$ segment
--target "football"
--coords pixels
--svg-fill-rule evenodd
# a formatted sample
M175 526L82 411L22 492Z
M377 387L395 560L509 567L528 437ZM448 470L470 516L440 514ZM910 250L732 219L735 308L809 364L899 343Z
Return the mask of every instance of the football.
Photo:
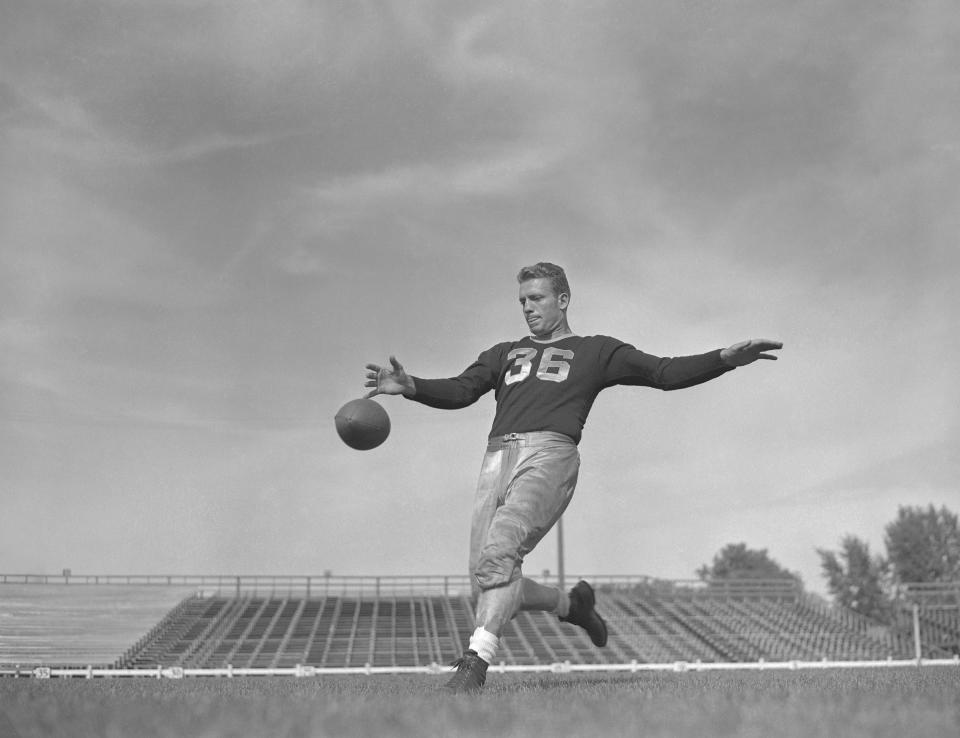
M350 400L340 408L335 417L336 430L342 440L350 447L359 450L370 450L382 444L388 436L390 431L390 419L384 408L373 399L360 399Z

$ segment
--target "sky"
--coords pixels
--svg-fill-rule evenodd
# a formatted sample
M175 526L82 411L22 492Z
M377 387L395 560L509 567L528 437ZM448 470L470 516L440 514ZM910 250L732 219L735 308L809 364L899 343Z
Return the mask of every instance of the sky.
M689 578L728 543L746 542L823 591L817 548L838 549L843 535L855 534L883 554L883 530L903 504L960 507L958 285L960 216L960 10L952 0L898 1L463 2L291 0L10 0L0 12L0 571L5 573L146 574L465 574L472 495L494 409L492 393L463 411L438 411L398 397L378 398L392 419L391 436L375 451L357 452L340 443L332 421L340 405L364 393L365 365L394 355L417 377L454 377L488 347L526 333L516 295L518 268L542 260L564 265L571 284L570 326L580 335L609 334L659 356L695 354L756 336L784 341L779 356L680 392L617 386L601 393L583 432L581 480L563 522L567 573ZM530 574L557 569L557 538L551 533L525 562Z

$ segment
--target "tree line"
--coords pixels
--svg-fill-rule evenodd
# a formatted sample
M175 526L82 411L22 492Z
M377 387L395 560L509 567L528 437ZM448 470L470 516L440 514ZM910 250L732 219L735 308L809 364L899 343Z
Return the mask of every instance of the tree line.
M900 506L895 519L886 525L884 531L885 554L871 552L868 542L850 533L842 537L838 550L816 549L827 588L835 603L842 605L866 616L887 622L891 617L900 591L905 584L916 583L960 582L960 528L957 515L944 506L939 508L930 505L926 507ZM801 588L803 584L799 575L784 568L763 549L751 549L744 542L726 545L709 563L696 570L697 576L705 581L748 578L793 579Z

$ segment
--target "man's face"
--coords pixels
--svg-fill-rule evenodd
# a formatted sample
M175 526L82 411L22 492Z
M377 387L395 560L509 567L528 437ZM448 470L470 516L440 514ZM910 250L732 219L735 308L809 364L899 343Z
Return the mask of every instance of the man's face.
M534 336L548 336L565 322L565 310L570 298L564 293L555 296L549 278L536 278L521 283L519 287L519 299L528 328Z

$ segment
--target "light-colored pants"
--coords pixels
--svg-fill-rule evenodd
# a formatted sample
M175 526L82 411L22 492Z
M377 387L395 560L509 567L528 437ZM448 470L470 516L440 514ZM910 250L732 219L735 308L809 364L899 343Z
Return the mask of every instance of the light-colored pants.
M578 449L573 440L562 434L550 432L533 432L507 435L490 440L483 462L473 508L469 567L475 596L504 586L517 592L506 600L514 600L508 619L522 606L520 591L521 566L524 558L540 541L559 519L571 500L577 480L580 462Z

